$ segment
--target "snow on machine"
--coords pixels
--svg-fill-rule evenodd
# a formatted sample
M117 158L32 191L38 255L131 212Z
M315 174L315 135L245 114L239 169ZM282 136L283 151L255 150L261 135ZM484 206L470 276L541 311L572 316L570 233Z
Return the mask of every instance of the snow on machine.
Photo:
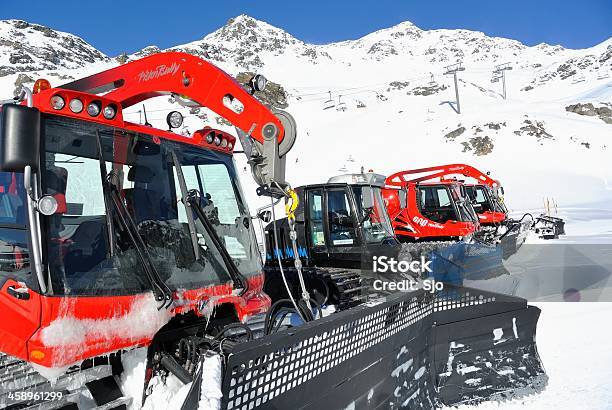
M361 409L382 406L428 408L515 396L541 390L547 381L534 340L539 311L520 298L449 285L443 291L429 292L422 289L389 295L374 302L363 297L337 304L338 312L324 318L321 300L311 296L297 241L301 225L296 194L284 179L285 158L296 138L296 125L288 113L268 109L252 95L266 87L264 77L256 76L246 88L208 62L184 53L159 53L55 88L38 79L32 92L24 88L16 99L0 102L0 187L2 250L0 304L3 314L0 331L0 408L117 408L146 401L151 379L173 377L189 389L181 408L195 410L214 381L206 379L205 361L214 354L221 362L219 406L224 409L284 408L343 408L352 404ZM171 95L182 105L207 107L233 124L249 161L259 194L286 201L288 239L300 292L299 298L272 300L264 291L264 271L249 213L233 160L236 137L206 126L189 136L125 121L122 110L159 95ZM148 348L142 398L127 396L118 383L125 370L122 357L138 346ZM360 229L368 222L371 236L387 241L387 218L370 196L363 201L364 218L356 220ZM171 130L181 127L180 112L171 112L166 119ZM336 241L332 246L349 245L340 227ZM263 316L264 333L251 330ZM344 214L333 219L343 228Z

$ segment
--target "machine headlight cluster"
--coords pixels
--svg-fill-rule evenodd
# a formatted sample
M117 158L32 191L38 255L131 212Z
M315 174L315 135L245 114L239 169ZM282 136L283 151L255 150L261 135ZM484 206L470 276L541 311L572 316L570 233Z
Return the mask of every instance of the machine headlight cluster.
M108 103L99 99L88 101L86 97L73 95L69 93L58 93L50 96L49 104L52 109L58 111L66 109L75 114L80 114L85 111L90 117L97 117L101 114L107 120L111 120L115 119L119 111L118 104L110 102Z
M206 134L205 140L209 144L213 144L221 148L225 149L232 150L234 146L234 142L232 138L227 138L224 134L220 133L216 133L215 131L211 131Z

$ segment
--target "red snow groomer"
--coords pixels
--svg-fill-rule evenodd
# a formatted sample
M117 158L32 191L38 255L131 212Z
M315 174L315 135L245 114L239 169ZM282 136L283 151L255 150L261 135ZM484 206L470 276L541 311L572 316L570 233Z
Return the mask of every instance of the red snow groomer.
M384 195L386 205L396 235L399 240L406 242L460 240L472 237L479 228L479 222L462 183L455 179L447 178L439 173L428 173L437 169L432 167L397 172L387 177ZM414 177L420 173L425 175Z
M181 409L196 409L211 384L221 382L221 409L325 408L434 407L531 394L544 388L547 379L536 348L535 333L540 310L520 298L450 285L436 294L422 289L392 294L367 304L360 303L323 318L323 307L310 297L302 273L302 249L298 249L296 228L302 230L304 206L285 180L285 159L296 138L296 125L289 114L267 108L254 97L265 87L265 78L255 75L248 85L241 85L207 61L182 53L160 53L57 87L41 80L14 99L0 102L0 301L0 408L39 409L113 409L143 402L157 383L148 383L154 377L191 386ZM183 107L206 107L234 125L261 195L286 200L288 239L282 252L292 255L302 301L272 300L263 291L263 267L250 215L232 157L237 141L231 134L205 126L187 136L170 131L181 126L181 114L174 110L167 114L168 131L126 121L124 110L150 98L169 95ZM139 376L124 373L125 353L136 347L147 347L146 371L142 381L142 397L126 394L119 382ZM218 355L222 374L203 381L204 366L210 355ZM322 209L334 204L322 195L319 202L307 203L322 218ZM353 219L357 225L380 221L369 211ZM349 219L331 212L329 222L344 226ZM281 264L279 270L288 294L292 295ZM329 246L346 246L348 241L336 238ZM322 220L325 232L338 233Z
M155 96L171 95L187 106L205 106L241 130L242 145L251 149L253 174L272 196L284 190L284 156L295 140L295 125L287 112L272 112L224 72L207 62L184 53L161 53L54 88L45 80L37 80L33 92L24 88L17 98L0 102L0 229L2 244L0 302L3 318L0 324L0 407L13 404L23 407L45 401L43 396L6 396L33 386L45 386L45 379L31 369L30 363L43 374L69 368L78 373L81 386L89 385L97 405L117 406L128 401L118 393L111 402L97 393L111 390L118 351L139 346L149 346L149 369L181 367L185 364L184 351L190 351L189 361L197 359L205 328L215 334L223 332L224 326L267 311L271 302L262 290L264 277L252 224L233 161L236 137L208 126L186 137L171 130L181 126L182 116L178 111L168 113L168 131L126 121L123 110ZM62 375L53 389L69 385L74 377ZM263 76L252 80L254 89L265 86ZM55 404L73 403L75 392Z

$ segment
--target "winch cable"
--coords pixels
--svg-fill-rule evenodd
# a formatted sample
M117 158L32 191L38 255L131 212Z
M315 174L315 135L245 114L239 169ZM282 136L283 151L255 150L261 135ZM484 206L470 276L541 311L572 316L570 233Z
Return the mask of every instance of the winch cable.
M303 277L302 264L298 251L297 242L297 233L295 229L295 211L300 203L296 192L290 187L286 190L282 189L279 184L273 181L280 190L285 193L286 197L285 210L290 231L290 237L292 245L294 262L300 284L302 299L308 309L308 312L312 312L312 307L310 301L310 295L306 288L305 282Z
M280 256L280 250L278 238L276 220L274 202L273 198L271 196L271 202L272 206L271 211L272 211L273 231L274 235L275 249L271 251L276 254L277 260L284 285L290 300L294 307L296 311L304 323L306 321L299 308L293 296L288 284L285 274Z

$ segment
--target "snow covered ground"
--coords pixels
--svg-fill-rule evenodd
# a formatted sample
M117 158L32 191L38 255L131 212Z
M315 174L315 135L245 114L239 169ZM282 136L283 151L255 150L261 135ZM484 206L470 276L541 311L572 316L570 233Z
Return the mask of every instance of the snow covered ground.
M476 406L460 406L458 410L516 410L520 409L555 410L581 410L586 409L603 410L612 408L612 390L608 387L612 374L612 350L609 343L612 338L612 328L607 325L612 314L612 303L550 303L537 303L542 312L538 325L537 342L539 352L550 381L544 392L519 400L507 402L489 402Z

